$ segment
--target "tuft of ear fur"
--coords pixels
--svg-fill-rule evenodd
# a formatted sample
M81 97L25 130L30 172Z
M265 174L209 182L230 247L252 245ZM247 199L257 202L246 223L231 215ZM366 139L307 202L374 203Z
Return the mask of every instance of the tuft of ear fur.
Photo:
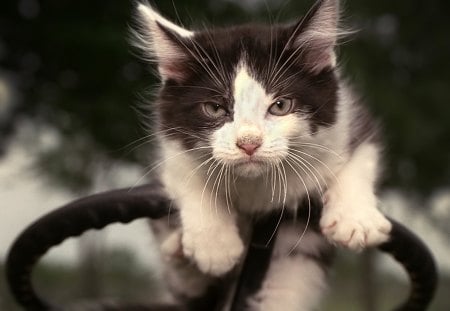
M318 0L298 24L294 28L292 47L296 50L301 50L303 63L311 72L318 73L324 69L328 68L332 68L336 66L336 56L334 51L338 37L345 34L338 29L340 10L339 0Z
M185 29L173 23L162 16L153 8L149 4L139 3L137 7L137 19L139 27L136 31L132 31L134 38L134 45L143 51L146 58L157 63L160 76L163 81L170 79L178 80L183 78L183 73L182 66L188 57L184 50L183 40L187 39L193 36L194 32Z

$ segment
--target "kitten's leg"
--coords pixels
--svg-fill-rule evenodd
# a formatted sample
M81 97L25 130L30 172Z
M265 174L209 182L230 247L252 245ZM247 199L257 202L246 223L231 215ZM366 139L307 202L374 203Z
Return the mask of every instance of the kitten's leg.
M376 245L387 240L391 228L391 224L377 208L377 198L375 194L375 187L378 171L378 158L379 150L375 144L367 143L362 143L354 152L348 162L337 175L338 182L331 185L324 197L324 207L320 225L323 233L330 241L351 248L349 249L359 250L367 246Z
M163 167L161 177L167 193L171 196L179 210L182 230L181 237L184 255L194 260L201 271L207 274L218 276L230 271L236 264L244 251L244 246L241 239L233 210L228 208L219 190L220 186L216 184L217 197L214 189L214 177L210 180L206 171L199 169L199 163L177 143L168 141L162 146L166 160Z
M296 249L290 253L291 248L294 246L302 232L294 229L282 226L279 231L271 264L261 288L257 294L249 299L248 304L248 311L308 311L316 309L326 289L326 271L331 260L332 254L330 246L319 233L308 232L303 238Z
M183 206L180 210L182 225L182 239L183 251L186 256L193 258L202 272L216 276L219 276L231 270L236 264L241 257L244 250L244 246L240 236L235 217L231 212L218 201L211 205L203 203L201 206L202 197L193 193L188 197L183 199ZM210 194L203 194L203 202L214 202L216 198L210 198Z
M214 278L201 272L197 267L190 262L190 260L183 255L181 240L181 228L174 231L165 239L161 245L161 251L163 256L166 281L172 293L179 299L184 302L190 299L194 299L200 297L206 293L209 286L214 283Z
M170 296L169 301L184 305L198 299L206 294L210 287L215 284L216 279L203 273L194 265L190 259L183 255L182 240L182 231L179 217L174 214L167 218L152 220L150 222L152 230L157 241L160 246L162 261L163 278L168 288Z

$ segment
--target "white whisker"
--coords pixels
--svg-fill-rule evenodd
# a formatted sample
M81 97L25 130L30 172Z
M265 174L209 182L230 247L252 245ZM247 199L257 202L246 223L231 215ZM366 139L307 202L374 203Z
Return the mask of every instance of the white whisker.
M213 163L208 170L207 174L207 178L201 194L201 198L200 202L201 212L203 212L203 208L204 196L209 182L214 174L215 170L220 166L220 162L214 159ZM211 202L211 198L210 196L210 200ZM210 203L210 207L211 209L211 205Z
M324 192L322 185L317 176L321 177L322 181L325 185L327 188L327 183L325 179L317 168L305 159L299 155L296 155L291 152L290 151L288 156L291 160L307 169L308 171L313 177L320 193L323 194Z
M286 171L283 163L284 162L280 162L282 170L283 184L284 189L283 191L284 193L282 205L284 207L286 205L287 193L288 186L287 181Z
M329 166L329 165L324 162L318 158L308 153L292 148L290 151L296 153L304 155L311 158L319 163L330 173L331 177L333 177L336 182L339 187L340 185L340 183L338 178L334 172Z
M212 193L214 194L215 192L214 199L214 205L216 213L217 215L218 213L218 205L217 207L218 196L220 185L225 167L226 166L219 162L221 167L218 174L216 176L215 180L213 184ZM210 204L212 203L211 201L213 197L212 195L210 199Z
M295 140L293 140L296 146L302 146L314 148L319 149L323 151L326 151L334 155L340 159L343 159L342 155L341 155L335 151L328 147L320 144L315 143L301 142L295 142Z
M154 165L149 168L135 183L130 189L130 191L134 189L140 182L148 176L156 169L168 161L191 152L202 150L209 150L212 148L207 146L201 146L203 147L198 147L185 150L181 152L179 152L173 155L158 162Z
M198 171L199 170L204 166L210 162L215 160L215 159L207 154L203 155L208 157L209 158L199 164L197 167L192 170L190 174L186 177L185 184L186 185L188 185L189 184L191 179Z
M226 165L226 169L225 176L226 177L225 184L225 194L227 209L229 214L231 214L231 211L232 199L230 186L231 170L229 165Z
M302 233L299 238L289 252L289 254L291 254L299 244L305 235L309 226L311 215L311 199L308 188L303 178L302 177L295 168L290 162L291 161L286 161L286 162L291 168L300 180L304 186L308 202L308 214L304 229Z

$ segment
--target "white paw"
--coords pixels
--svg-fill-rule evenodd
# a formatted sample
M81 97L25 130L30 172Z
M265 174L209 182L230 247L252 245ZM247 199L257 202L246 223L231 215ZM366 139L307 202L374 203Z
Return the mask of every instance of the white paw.
M202 231L184 231L182 238L183 250L185 255L193 259L197 264L199 269L204 273L216 276L222 275L231 270L237 263L241 257L244 251L244 245L238 233L225 228L225 230L210 230L210 229Z
M375 246L388 240L392 225L376 207L376 197L369 192L363 193L357 196L347 198L331 193L327 193L324 200L324 208L320 223L322 233L333 243L344 246L353 250L359 251L368 246Z

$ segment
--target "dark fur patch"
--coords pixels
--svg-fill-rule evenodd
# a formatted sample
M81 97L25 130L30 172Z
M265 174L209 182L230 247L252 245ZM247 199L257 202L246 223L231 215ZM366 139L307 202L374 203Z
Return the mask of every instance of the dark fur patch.
M380 144L381 138L380 131L380 127L377 121L373 119L372 115L369 112L364 106L360 105L354 105L353 109L357 110L352 121L351 133L351 137L349 145L350 150L352 151L358 147L362 143L367 141L377 143L375 144Z

